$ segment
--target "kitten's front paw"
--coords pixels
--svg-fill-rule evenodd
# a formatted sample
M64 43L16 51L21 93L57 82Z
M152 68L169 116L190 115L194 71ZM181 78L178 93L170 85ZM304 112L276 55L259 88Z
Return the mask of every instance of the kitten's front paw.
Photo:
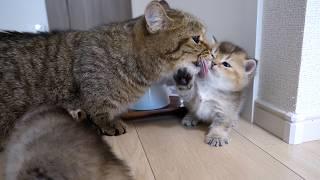
M112 136L116 136L121 135L126 133L127 125L123 122L120 120L116 120L114 121L108 122L107 126L102 128L100 127L101 132L103 135Z
M206 136L205 140L205 144L206 143L211 146L215 147L219 147L223 146L227 144L229 144L229 138L227 137L211 136Z
M174 79L176 83L178 88L179 88L179 90L191 89L193 85L192 82L193 77L191 73L188 72L187 68L182 68L181 70L180 68L174 76Z
M196 126L197 126L198 122L198 120L191 117L186 117L184 118L183 118L181 123L186 127L188 128L192 128Z

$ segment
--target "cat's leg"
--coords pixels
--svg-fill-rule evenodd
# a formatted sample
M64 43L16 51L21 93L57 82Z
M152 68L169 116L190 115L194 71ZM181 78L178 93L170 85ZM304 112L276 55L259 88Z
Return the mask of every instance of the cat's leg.
M81 109L78 109L74 110L68 110L70 115L74 118L73 119L77 121L78 122L79 122L83 121L87 119L87 114Z
M121 135L126 133L127 126L123 121L122 119L118 118L115 119L111 121L108 121L106 126L103 128L101 128L101 133L105 135L114 136L116 136Z
M112 109L110 109L100 113L99 111L91 114L93 122L99 127L100 131L101 134L111 136L117 136L126 133L127 125L119 118L115 118L115 116L113 113Z
M88 113L82 109L70 108L73 107L77 107L75 106L70 106L72 105L66 106L65 104L65 107L67 107L69 113L73 118L75 120L78 122L82 122L86 120L88 120L87 122L93 121L93 127L97 128L99 134L107 135L112 136L116 135L115 136L123 134L126 132L126 125L122 120L114 118L115 120L110 121L107 119L111 119L112 117L110 114L106 113L100 113L105 115L100 115L95 118L93 118L89 115L88 117Z
M126 127L125 123L121 121L119 117L121 113L123 113L126 109L126 100L123 95L118 93L114 88L116 88L111 84L107 84L113 81L108 82L103 79L88 78L81 81L81 85L80 89L81 93L80 98L81 109L85 111L90 119L99 130L100 133L104 135L115 136L123 134L126 132Z
M18 117L15 113L10 111L9 108L3 107L1 103L0 106L2 111L0 113L0 129L1 127L0 136L0 152L2 152L5 148L7 142L10 135L14 129L15 122Z
M186 127L190 128L194 127L198 124L199 120L192 115L191 113L187 113L183 118L182 120L182 124Z
M231 121L224 114L220 113L215 113L214 115L212 125L211 123L210 128L208 133L205 138L205 141L208 145L217 147L222 146L226 145L224 144L229 144L230 139L229 136L230 130L231 132L232 125Z
M5 145L5 143L7 139L5 136L1 135L0 138L0 152L4 151Z
M99 132L104 135L113 136L121 135L122 134L126 133L126 129L127 127L125 123L119 118L117 118L121 112L119 112L119 108L118 110L119 105L114 105L110 99L99 99L97 100L92 98L86 100L82 109L87 113L88 113L89 117L94 124L99 128ZM106 95L101 95L101 97L105 96Z

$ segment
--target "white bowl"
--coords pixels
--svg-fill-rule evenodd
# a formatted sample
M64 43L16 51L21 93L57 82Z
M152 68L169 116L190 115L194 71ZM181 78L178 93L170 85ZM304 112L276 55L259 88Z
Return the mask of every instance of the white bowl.
M135 110L153 110L163 108L169 105L170 101L167 90L166 85L158 84L154 84L156 85L152 85L146 92L135 104L130 107L130 109Z

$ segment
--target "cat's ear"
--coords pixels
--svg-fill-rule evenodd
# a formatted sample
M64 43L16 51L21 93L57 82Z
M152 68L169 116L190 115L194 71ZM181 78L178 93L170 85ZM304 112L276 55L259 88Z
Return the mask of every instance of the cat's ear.
M171 20L167 15L165 10L161 4L159 2L155 1L151 1L148 5L145 10L145 19L147 24L147 28L150 33L155 33L161 30L163 30L167 29L169 25Z
M257 66L257 60L255 59L247 59L245 62L245 72L250 75L251 74L253 74L254 73Z

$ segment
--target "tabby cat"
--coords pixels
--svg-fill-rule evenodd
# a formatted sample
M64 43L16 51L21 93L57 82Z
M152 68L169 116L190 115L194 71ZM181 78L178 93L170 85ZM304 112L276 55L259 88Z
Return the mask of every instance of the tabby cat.
M72 115L80 122L76 122L68 112L63 108L55 106L50 106L46 105L27 112L16 124L13 132L9 139L6 151L5 176L6 180L29 179L57 180L68 179L87 180L91 179L102 180L108 179L123 180L129 180L133 178L129 175L128 167L112 153L110 147L103 141L101 137L97 136L95 130L90 128L85 121L85 117L81 111L72 111Z
M125 125L120 120L119 115L127 110L128 106L138 100L144 93L147 88L153 83L173 72L182 64L192 61L196 61L201 56L211 56L212 42L207 40L205 36L205 27L197 18L185 12L173 9L164 1L151 1L146 7L144 15L124 22L114 23L98 27L88 31L59 32L46 34L34 34L10 32L0 33L0 129L0 142L4 141L14 125L15 120L25 112L27 108L41 104L57 104L69 109L83 109L100 129L103 134L112 135L119 135L125 133Z
M222 42L217 44L213 52L214 59L210 63L202 65L201 67L189 66L179 69L174 76L176 83L178 93L184 101L189 112L182 120L182 124L187 127L192 127L197 125L199 121L202 121L211 123L209 131L204 141L211 146L222 146L229 143L229 133L233 125L239 118L239 114L245 99L245 95L244 90L248 84L253 78L257 63L255 59L249 59L247 53L239 47L229 42Z

